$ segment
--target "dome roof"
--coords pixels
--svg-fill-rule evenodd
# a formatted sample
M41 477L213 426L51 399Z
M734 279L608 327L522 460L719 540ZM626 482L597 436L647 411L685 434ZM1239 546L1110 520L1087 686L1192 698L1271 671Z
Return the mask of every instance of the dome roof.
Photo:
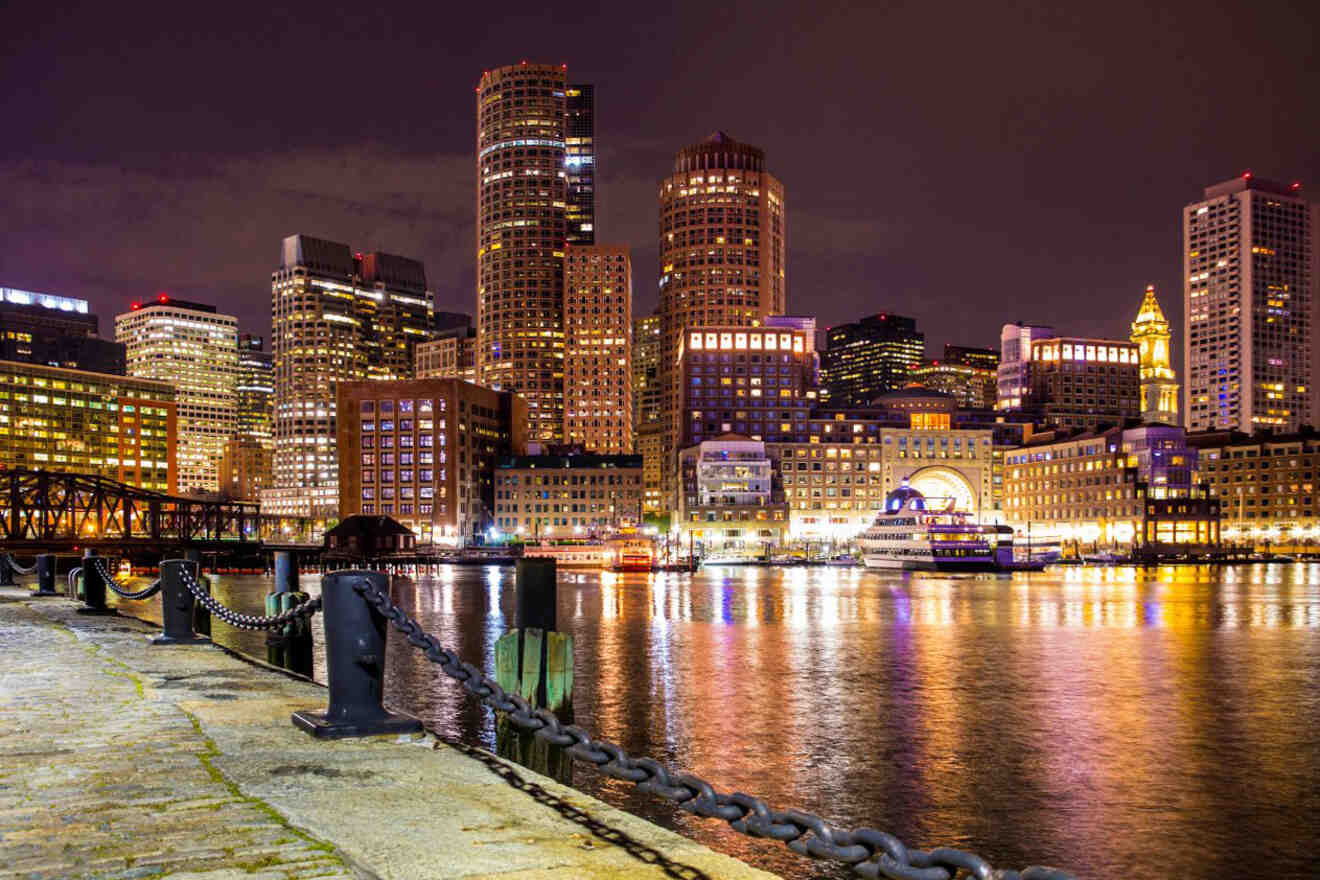
M925 511L924 497L922 493L908 485L905 479L902 485L888 493L885 502L885 511L889 513L896 513L907 507L913 510L920 511Z

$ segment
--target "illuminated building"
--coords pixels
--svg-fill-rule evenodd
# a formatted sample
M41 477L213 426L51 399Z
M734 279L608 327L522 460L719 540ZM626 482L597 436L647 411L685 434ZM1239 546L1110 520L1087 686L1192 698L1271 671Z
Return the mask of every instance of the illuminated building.
M272 275L273 351L275 374L275 392L273 488L261 492L263 512L283 515L329 517L338 516L335 385L341 381L411 377L417 343L429 337L433 306L421 262L385 254L354 254L348 245L295 234L283 239L280 266Z
M476 331L471 326L450 330L427 342L420 343L416 348L415 378L458 378L475 383L475 365Z
M175 494L177 415L174 386L164 382L0 360L0 468L24 468L99 475L145 489Z
M685 429L679 416L682 393L677 367L679 346L687 331L699 327L749 327L786 310L786 211L784 186L767 170L763 151L718 132L703 141L678 151L670 174L659 186L660 246L659 313L661 317L664 395L662 401L664 495L674 497L675 456Z
M126 368L125 346L121 343L99 338L99 319L89 311L89 304L84 300L10 288L0 288L0 360L18 361L123 376Z
M1102 432L1045 432L1006 457L1004 515L1020 536L1054 537L1079 550L1111 546L1148 555L1207 551L1219 544L1220 504L1198 478L1198 451L1190 446L1183 428L1165 425L1151 425L1128 429L1112 428Z
M1189 433L1188 444L1199 450L1201 474L1220 503L1224 525L1224 538L1232 542L1287 544L1313 543L1320 539L1320 498L1316 492L1320 482L1320 435L1312 431L1295 434L1271 434L1262 432L1252 435L1227 431Z
M184 494L212 494L220 491L219 471L225 444L235 431L237 422L237 317L218 313L214 306L175 299L162 294L154 300L133 304L131 310L115 317L116 340L126 345L127 375L166 382L175 387L178 418L177 488Z
M632 315L631 311L632 289L631 261L628 247L619 245L568 245L565 261L564 323L564 440L589 452L605 454L630 454L633 449L633 410L631 356Z
M563 332L564 252L567 234L566 127L566 72L563 67L523 63L484 72L477 88L477 341L476 364L478 383L489 387L515 391L527 401L531 440L561 442L564 417Z
M1033 340L1030 351L1028 391L1022 398L1021 410L1035 414L1044 424L1077 429L1097 429L1103 426L1120 426L1129 420L1139 418L1141 413L1138 346L1128 341L1066 337Z
M419 379L391 381L343 381L337 387L338 508L342 518L354 514L389 515L415 533L418 545L462 546L482 542L495 519L493 469L499 457L523 451L525 445L526 410L521 398L456 379Z
M234 434L226 441L220 467L220 491L228 497L247 500L259 500L261 491L272 487L274 440L273 420L274 412L274 397L273 358L264 348L264 338L241 333L238 337L238 368L236 384L236 425Z
M1033 341L1055 337L1054 328L1043 325L1034 325L1017 322L1002 326L1000 359L997 369L997 409L1004 411L1017 411L1024 407L1023 399L1030 393L1030 358Z
M1132 325L1130 340L1139 346L1139 369L1142 421L1179 425L1178 405L1179 401L1179 387L1170 364L1170 351L1171 331L1157 300L1152 286L1148 286L1136 319Z
M647 426L661 424L664 373L662 366L662 330L661 315L655 314L635 319L633 323L631 369L632 367L633 418L634 432L639 433Z
M948 344L944 346L942 361L949 363L997 371L1000 360L1000 353L994 349L963 346Z
M1190 430L1231 429L1250 433L1265 428L1292 432L1313 421L1315 353L1313 343L1317 246L1314 208L1301 197L1300 184L1284 185L1256 178L1249 174L1204 189L1204 198L1183 208L1184 332L1183 378L1187 389L1186 420Z
M877 314L846 324L830 327L826 332L826 346L821 353L822 397L835 406L865 406L878 396L900 388L910 380L910 371L920 365L924 356L924 334L917 331L915 319L895 315Z
M615 531L640 525L642 513L642 461L640 456L607 454L573 454L569 455L520 455L501 457L494 474L496 527L504 535L530 542L552 539L604 537Z
M594 86L590 84L568 84L565 91L565 163L566 185L565 214L567 243L574 245L589 245L595 243L595 210L594 187L596 160L594 140Z
M673 530L684 548L691 544L698 557L758 558L771 555L772 551L783 544L788 522L788 508L778 487L765 443L736 434L727 434L679 451L680 491Z
M910 376L912 381L932 390L950 394L962 406L967 408L994 409L997 398L997 373L994 369L951 362L947 360L933 360L911 369Z
M643 459L643 505L644 515L648 517L666 515L670 506L664 502L662 466L665 460L663 455L664 433L660 424L656 422L646 425L634 435L634 450Z

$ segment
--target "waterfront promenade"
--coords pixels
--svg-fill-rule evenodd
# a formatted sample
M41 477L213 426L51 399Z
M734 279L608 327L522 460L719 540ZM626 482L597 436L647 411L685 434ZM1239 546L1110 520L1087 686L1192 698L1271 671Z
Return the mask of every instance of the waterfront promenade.
M75 603L64 599L29 600L27 588L0 588L0 878L173 878L177 880L288 880L313 877L390 878L496 878L514 880L681 877L774 880L772 876L487 753L424 736L327 742L313 740L290 725L292 710L325 707L326 690L208 646L150 647L146 638L158 629L127 617L78 615Z

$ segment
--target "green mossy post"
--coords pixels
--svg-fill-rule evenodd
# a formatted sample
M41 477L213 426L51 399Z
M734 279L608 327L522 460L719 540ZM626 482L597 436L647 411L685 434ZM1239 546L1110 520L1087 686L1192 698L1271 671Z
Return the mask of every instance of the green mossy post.
M496 680L505 691L516 692L535 707L550 709L565 725L573 722L572 696L573 688L572 636L522 624L533 621L554 625L557 597L555 564L552 559L519 560L516 574L518 606L515 617L520 627L499 637L495 647ZM565 784L571 783L572 762L565 751L513 726L505 715L497 717L497 754Z

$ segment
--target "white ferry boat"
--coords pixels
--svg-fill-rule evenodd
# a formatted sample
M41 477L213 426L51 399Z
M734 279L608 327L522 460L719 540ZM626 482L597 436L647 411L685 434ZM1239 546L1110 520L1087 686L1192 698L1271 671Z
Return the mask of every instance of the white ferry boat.
M951 571L1004 571L1021 567L1014 562L1012 529L1001 525L982 525L969 521L970 515L953 509L952 498L940 509L931 509L923 495L905 482L887 496L884 507L871 526L855 539L867 568Z

